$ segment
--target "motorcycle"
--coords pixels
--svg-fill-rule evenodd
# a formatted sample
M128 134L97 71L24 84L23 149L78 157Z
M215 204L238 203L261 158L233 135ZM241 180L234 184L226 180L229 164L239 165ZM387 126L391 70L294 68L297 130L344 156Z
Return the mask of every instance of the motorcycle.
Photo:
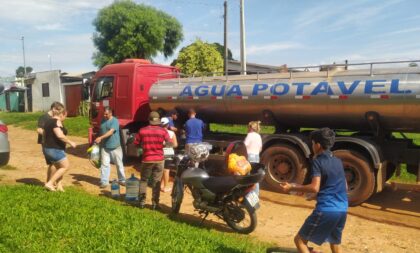
M255 190L255 184L259 182L264 178L265 172L265 165L257 163L251 163L252 169L250 175L241 176L237 175L217 176L211 176L205 166L204 162L207 158L212 145L201 143L190 148L189 154L179 155L175 156L176 174L174 178L174 183L171 195L172 199L172 213L178 214L182 203L185 189L189 189L193 198L193 207L203 216L202 223L210 213L215 215L226 222L228 226L239 233L246 234L250 233L255 230L257 223L257 218L256 211L259 207L259 198ZM238 145L238 143L231 143L231 145Z

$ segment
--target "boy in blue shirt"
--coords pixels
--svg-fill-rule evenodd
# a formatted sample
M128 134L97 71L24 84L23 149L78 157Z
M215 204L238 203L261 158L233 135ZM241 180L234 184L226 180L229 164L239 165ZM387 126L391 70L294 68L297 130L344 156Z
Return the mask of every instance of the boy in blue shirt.
M325 242L329 242L332 253L338 253L342 252L340 247L342 234L346 221L348 205L347 192L347 185L343 165L340 159L336 158L330 150L335 141L335 133L327 127L311 132L310 138L312 145L312 149L315 156L312 167L312 180L310 184L306 185L292 185L286 182L281 184L281 188L286 192L294 191L310 193L317 193L317 203L315 208L310 216L306 220L297 234L294 239L295 244L299 252L304 253L309 253L310 251L307 245L308 241L320 245Z

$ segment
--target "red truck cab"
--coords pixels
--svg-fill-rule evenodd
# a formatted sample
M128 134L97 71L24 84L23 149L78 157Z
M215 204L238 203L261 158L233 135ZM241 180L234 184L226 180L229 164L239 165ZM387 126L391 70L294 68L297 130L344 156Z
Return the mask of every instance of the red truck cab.
M150 112L149 101L149 91L151 86L158 81L164 79L177 78L179 71L176 67L154 64L147 60L141 59L127 59L120 63L107 65L97 72L93 80L93 86L91 100L90 120L91 126L89 130L89 143L92 144L95 137L99 134L100 124L103 117L103 110L107 105L113 109L113 115L119 120L122 141L126 140L128 131L132 133L137 132L139 128L148 124L148 116ZM127 151L124 146L123 144L123 151Z

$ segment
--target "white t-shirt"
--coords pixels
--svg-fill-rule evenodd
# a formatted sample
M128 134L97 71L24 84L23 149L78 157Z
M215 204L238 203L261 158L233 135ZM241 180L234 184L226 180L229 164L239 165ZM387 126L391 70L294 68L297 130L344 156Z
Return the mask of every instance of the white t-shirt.
M169 135L170 139L172 139L173 138L175 134L174 131L167 129L166 129Z
M255 132L249 132L246 137L244 141L244 143L246 146L248 154L256 154L258 155L262 149L262 140L260 134Z

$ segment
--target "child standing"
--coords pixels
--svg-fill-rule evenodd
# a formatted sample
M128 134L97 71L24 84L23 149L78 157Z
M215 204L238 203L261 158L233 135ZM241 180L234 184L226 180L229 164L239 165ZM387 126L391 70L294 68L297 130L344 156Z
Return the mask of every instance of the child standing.
M163 174L161 182L161 191L164 192L169 192L173 189L169 187L170 171L170 167L173 166L173 157L165 157L164 167ZM169 119L165 117L161 119L161 126L168 132L169 136L172 141L172 149L176 148L178 145L177 138L174 131L170 130L170 121Z
M248 157L248 161L251 162L259 163L260 159L259 154L261 152L262 148L262 140L260 134L259 135L260 129L260 121L250 121L248 125L248 133L244 141L244 143L247 149Z
M260 131L260 121L250 121L248 125L248 133L244 141L245 146L246 146L248 157L248 161L252 163L259 163L260 161L260 157L259 155L262 149L262 139L259 133ZM259 183L258 184L257 182L255 191L259 196Z
M310 138L312 145L312 149L315 156L312 167L312 180L310 184L306 185L292 185L286 182L281 184L281 188L286 192L295 191L310 193L317 193L317 203L315 208L310 216L306 220L297 234L294 239L295 245L300 253L309 253L310 251L307 245L309 241L319 245L325 242L329 242L332 253L338 253L342 252L340 247L342 234L346 221L348 205L347 192L347 185L343 165L340 159L336 158L330 150L335 141L335 133L327 127L311 132Z

